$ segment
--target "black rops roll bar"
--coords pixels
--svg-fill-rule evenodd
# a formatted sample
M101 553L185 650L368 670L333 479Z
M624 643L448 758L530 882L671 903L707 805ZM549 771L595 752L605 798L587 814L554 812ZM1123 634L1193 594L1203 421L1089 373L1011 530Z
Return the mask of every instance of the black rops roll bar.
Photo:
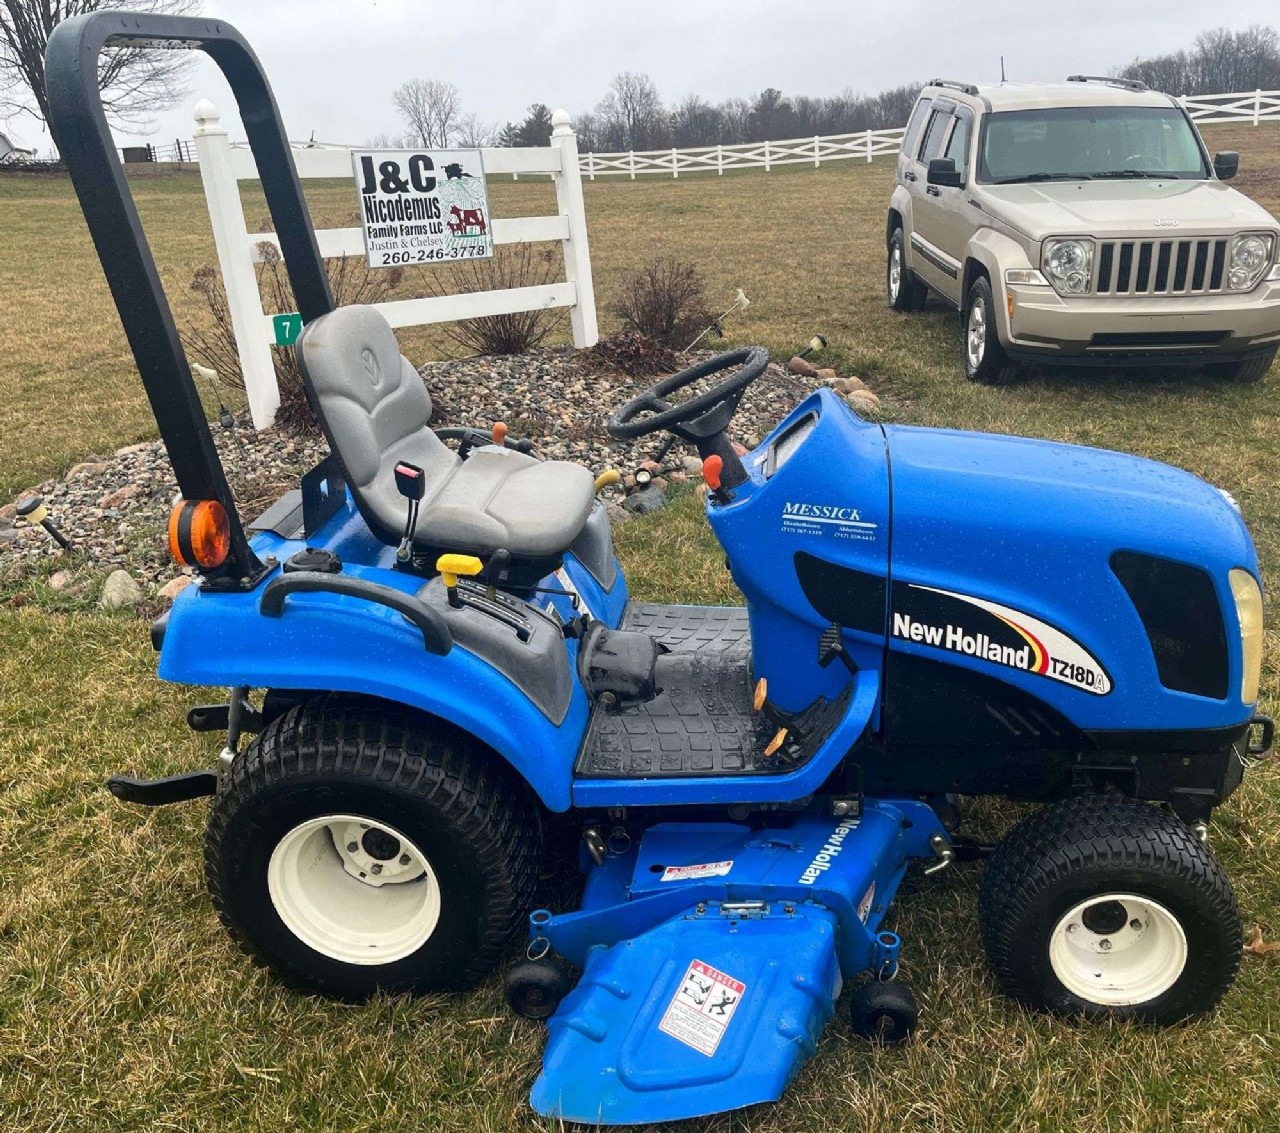
M255 585L266 569L250 548L208 426L170 308L115 149L98 86L98 58L104 46L149 46L157 49L202 50L219 65L236 98L302 319L306 323L334 308L331 291L281 118L268 82L253 50L235 28L223 21L104 10L67 19L54 29L45 55L52 135L66 164L183 496L193 500L217 500L226 510L231 522L231 549L226 564L207 575L211 586L240 588Z

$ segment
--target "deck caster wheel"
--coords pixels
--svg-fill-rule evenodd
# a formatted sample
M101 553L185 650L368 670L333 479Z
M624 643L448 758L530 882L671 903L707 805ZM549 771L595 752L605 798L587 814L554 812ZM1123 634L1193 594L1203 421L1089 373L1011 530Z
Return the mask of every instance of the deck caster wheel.
M573 979L566 964L555 958L521 961L510 967L505 980L505 990L508 1004L517 1015L533 1020L544 1021L552 1016L563 999L573 987Z
M853 1031L861 1037L882 1045L901 1045L910 1038L918 1023L918 1010L914 996L907 986L898 982L882 982L871 980L856 988L852 994L850 1006L850 1018Z

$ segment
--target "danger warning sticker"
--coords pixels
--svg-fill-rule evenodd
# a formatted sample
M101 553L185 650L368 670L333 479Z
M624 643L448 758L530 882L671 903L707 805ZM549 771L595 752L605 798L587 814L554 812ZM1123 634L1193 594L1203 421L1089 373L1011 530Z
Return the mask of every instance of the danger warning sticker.
M745 984L699 960L693 960L660 1023L659 1030L708 1057L714 1054L746 989Z
M663 882L696 879L727 875L734 865L732 860L718 862L694 864L682 866L669 866L664 869L660 880Z

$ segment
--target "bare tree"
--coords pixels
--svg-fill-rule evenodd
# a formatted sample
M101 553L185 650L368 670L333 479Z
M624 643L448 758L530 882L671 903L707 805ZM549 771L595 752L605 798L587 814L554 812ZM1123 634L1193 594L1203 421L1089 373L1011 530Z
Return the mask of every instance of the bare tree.
M48 122L49 110L44 61L48 38L57 24L69 17L100 10L127 7L131 10L169 15L190 15L200 10L200 0L95 0L0 0L0 117L28 114L44 124ZM149 130L154 114L167 109L186 93L185 83L191 60L188 52L129 47L104 50L97 70L104 108L113 123L143 131Z
M418 144L425 147L444 148L448 146L457 127L461 107L458 92L454 84L440 80L413 79L402 84L393 92L392 101L418 139Z
M595 114L600 123L601 132L611 146L624 150L642 150L661 143L666 132L667 118L655 85L648 75L624 72L615 77L608 92L597 108Z
M498 134L497 126L493 123L482 121L476 113L472 112L458 118L454 133L454 140L459 147L468 149L490 147L495 144Z
M1259 88L1274 89L1280 85L1280 36L1274 28L1255 25L1238 31L1220 27L1203 32L1197 37L1191 50L1134 60L1116 73L1124 77L1139 79L1156 89L1175 95L1195 95L1240 92Z

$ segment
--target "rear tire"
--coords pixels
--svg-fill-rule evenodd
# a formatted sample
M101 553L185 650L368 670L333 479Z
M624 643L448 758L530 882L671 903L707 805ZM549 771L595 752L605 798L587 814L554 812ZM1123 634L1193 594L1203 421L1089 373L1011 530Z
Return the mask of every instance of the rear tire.
M214 905L232 936L249 955L292 987L347 1000L361 1000L376 992L421 992L469 988L496 964L531 903L542 847L538 813L526 790L495 757L463 732L395 705L328 694L289 711L271 723L235 762L212 807L205 843L205 875Z
M1243 384L1256 383L1266 375L1275 361L1277 350L1274 348L1264 353L1227 362L1206 364L1206 372L1211 376Z
M978 276L969 289L962 320L964 343L965 373L969 380L983 385L998 386L1010 383L1017 376L1017 367L1008 357L999 339L997 326L995 302L990 284L985 276Z
M1229 880L1209 850L1180 819L1157 807L1110 796L1081 796L1042 809L1017 824L989 861L980 894L981 931L991 965L1007 992L1032 1008L1095 1018L1121 1017L1168 1026L1213 1008L1231 986L1241 959L1242 940L1239 914Z
M896 227L890 236L887 253L886 274L886 299L891 309L901 312L919 311L924 308L927 297L927 289L906 265L904 237L902 227Z

